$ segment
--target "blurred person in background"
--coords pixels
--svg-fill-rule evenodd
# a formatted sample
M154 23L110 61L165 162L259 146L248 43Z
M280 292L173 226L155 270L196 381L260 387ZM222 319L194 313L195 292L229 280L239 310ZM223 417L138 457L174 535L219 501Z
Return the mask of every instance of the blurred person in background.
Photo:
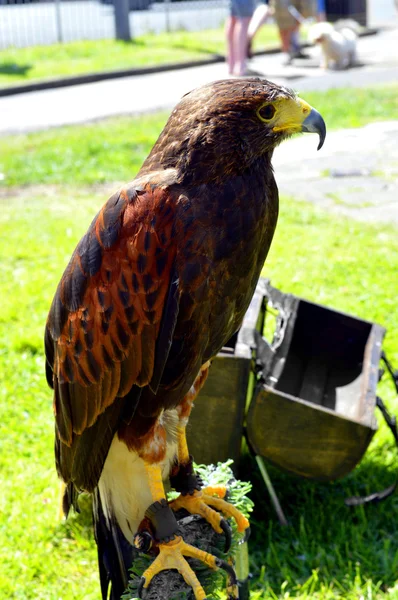
M324 22L327 20L326 15L326 0L318 0L317 5L317 20L320 22Z
M252 55L252 43L253 39L257 32L266 21L270 15L269 0L261 0L254 13L250 21L248 32L247 55L249 59Z
M300 24L305 20L311 17L315 17L318 12L318 0L272 0L272 4L274 8L274 16L278 27L281 40L282 51L284 54L284 64L289 66L295 58L308 58L308 56L302 52L299 37Z
M317 0L317 6L315 6L315 0L272 0L260 0L260 4L257 7L251 19L248 30L247 56L251 59L252 53L252 45L254 36L269 17L275 15L275 19L278 26L282 45L282 50L285 54L285 64L290 64L294 58L308 58L308 56L302 52L301 48L299 32L301 22L310 17L317 15L318 21L323 21L326 19L325 10L325 0Z
M227 20L226 25L227 57L229 75L242 76L248 74L246 62L247 58L248 30L249 24L254 11L255 0L230 0L230 15Z

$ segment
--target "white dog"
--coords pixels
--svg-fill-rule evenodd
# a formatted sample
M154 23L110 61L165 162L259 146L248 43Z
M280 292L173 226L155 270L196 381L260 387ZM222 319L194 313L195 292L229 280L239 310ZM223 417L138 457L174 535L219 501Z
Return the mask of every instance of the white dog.
M315 24L310 28L308 36L309 42L319 44L322 51L322 59L321 66L324 68L330 68L341 69L346 68L355 64L357 59L356 52L358 25L355 21L349 20L342 20L333 25L326 22L320 22Z

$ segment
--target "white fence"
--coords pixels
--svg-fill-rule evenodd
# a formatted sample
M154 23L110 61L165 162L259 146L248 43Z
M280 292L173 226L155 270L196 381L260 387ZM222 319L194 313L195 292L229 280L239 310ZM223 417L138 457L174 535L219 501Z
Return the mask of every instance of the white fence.
M58 42L94 39L109 39L116 38L114 2L120 0L0 0L0 49L15 47L27 47L35 45L48 45ZM190 31L217 28L224 22L228 12L228 0L124 0L130 4L129 21L131 36L135 37L149 33L160 33L166 31L185 30ZM347 7L366 6L366 21L368 26L373 27L397 24L397 16L398 0L326 0L327 6L339 5Z
M37 1L17 0L0 0L0 49L38 45L47 45L59 42L96 39L109 39L115 37L115 23L114 8L112 0L41 0ZM148 33L158 33L166 31L185 30L190 31L216 28L223 24L227 14L228 0L168 0L152 2L148 0L129 0L131 6L148 6L143 10L132 10L129 14L130 30L133 38Z

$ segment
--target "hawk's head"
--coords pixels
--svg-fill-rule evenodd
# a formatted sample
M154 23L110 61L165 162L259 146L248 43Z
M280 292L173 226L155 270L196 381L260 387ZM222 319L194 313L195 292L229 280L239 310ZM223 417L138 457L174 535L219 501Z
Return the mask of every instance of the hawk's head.
M320 114L291 90L268 81L256 78L220 80L203 86L185 95L173 111L148 160L153 168L154 163L165 168L177 168L181 175L194 168L201 179L206 172L209 177L242 172L264 156L271 158L273 150L279 143L293 134L301 132L314 132L319 134L318 150L322 147L326 134L326 126Z

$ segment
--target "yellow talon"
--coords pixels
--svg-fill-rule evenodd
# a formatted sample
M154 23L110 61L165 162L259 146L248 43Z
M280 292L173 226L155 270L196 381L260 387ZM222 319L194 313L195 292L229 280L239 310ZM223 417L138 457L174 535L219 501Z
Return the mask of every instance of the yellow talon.
M159 545L159 554L151 565L144 573L141 579L141 584L139 588L138 595L143 598L154 576L164 570L175 569L181 574L187 584L191 586L196 600L206 600L206 594L204 590L192 569L187 562L184 557L189 557L197 559L204 563L209 567L216 570L220 568L227 570L233 581L233 585L236 585L236 578L233 569L225 562L208 553L186 543L181 537L178 536L170 542Z
M181 495L176 499L170 503L170 507L175 511L183 508L192 514L198 514L204 518L210 523L217 533L223 532L220 523L222 517L218 511L229 517L234 518L237 524L237 528L240 533L246 531L249 527L249 521L242 513L231 504L227 502L220 497L210 496L207 492L216 490L216 493L221 490L217 487L208 487L203 490L190 495Z
M217 533L221 534L223 530L220 525L220 522L222 518L220 514L209 507L202 490L192 495L187 495L185 496L181 495L169 504L173 511L177 511L182 508L186 509L190 513L199 515L209 522L212 527Z
M237 524L237 528L240 533L244 532L245 530L249 528L249 521L236 507L222 499L203 495L203 501L220 511L227 516L234 518Z
M216 496L220 498L224 498L227 492L227 486L218 485L216 486L208 486L202 489L203 494L210 496Z

